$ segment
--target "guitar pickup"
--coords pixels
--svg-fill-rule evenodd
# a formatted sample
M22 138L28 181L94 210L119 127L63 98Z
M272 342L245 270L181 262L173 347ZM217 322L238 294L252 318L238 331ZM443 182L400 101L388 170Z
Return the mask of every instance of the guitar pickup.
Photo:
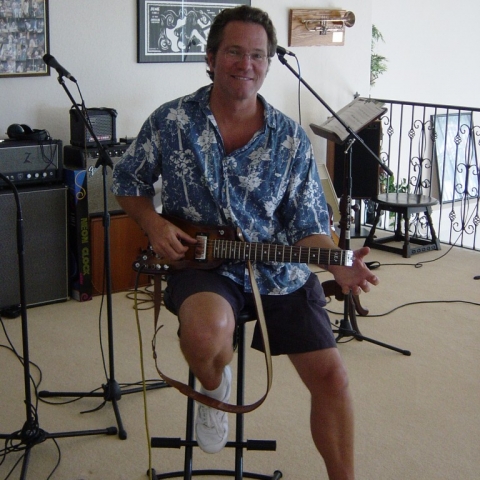
M208 235L202 234L197 234L196 237L197 241L197 245L195 247L195 252L194 259L197 261L202 262L206 262L207 260L207 251Z

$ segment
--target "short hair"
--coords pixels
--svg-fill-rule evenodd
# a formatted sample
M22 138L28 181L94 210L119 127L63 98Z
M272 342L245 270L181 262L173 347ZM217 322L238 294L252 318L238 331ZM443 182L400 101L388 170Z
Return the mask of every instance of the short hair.
M234 8L226 8L219 13L215 18L210 28L206 48L207 53L217 54L218 50L223 39L224 29L229 22L238 21L257 24L262 26L265 30L267 34L267 50L268 62L270 65L271 58L275 55L277 44L276 30L271 20L266 12L260 9L246 5L242 5ZM211 70L207 69L207 73L212 81L215 75ZM208 57L206 60L208 66Z

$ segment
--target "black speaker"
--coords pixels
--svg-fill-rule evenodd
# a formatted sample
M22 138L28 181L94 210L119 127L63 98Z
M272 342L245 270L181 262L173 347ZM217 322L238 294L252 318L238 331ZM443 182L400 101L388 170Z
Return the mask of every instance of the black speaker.
M358 141L353 143L352 152L352 163L351 167L352 179L352 198L371 198L376 197L378 190L379 167L378 163L364 147ZM343 191L345 171L345 145L335 144L334 159L334 169L333 182L335 191L338 197L341 197ZM358 133L359 136L372 151L378 155L380 152L381 130L381 122L373 122Z
M101 144L110 145L117 143L116 134L116 119L117 113L115 109L102 107L103 108L91 108L85 109L93 131ZM75 146L84 147L95 146L96 144L91 134L86 127L83 120L73 106L70 110L70 130L71 136L70 143Z
M23 221L26 304L32 306L63 301L68 299L67 236L67 190L65 186L51 186L47 188L40 187L18 190ZM2 223L0 234L1 255L0 260L0 308L20 304L20 293L17 242L17 209L14 196L11 191L0 191L0 216Z

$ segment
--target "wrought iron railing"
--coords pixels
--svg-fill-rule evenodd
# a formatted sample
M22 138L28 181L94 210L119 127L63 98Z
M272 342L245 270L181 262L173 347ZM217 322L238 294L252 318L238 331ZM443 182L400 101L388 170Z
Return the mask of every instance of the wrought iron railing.
M390 169L394 173L393 178L380 174L379 191L418 193L435 197L440 202L433 209L432 217L436 233L442 243L459 246L480 251L480 169L478 156L480 143L480 108L475 108L385 100L378 100L384 103L388 110L380 119L382 129L380 151L380 158ZM367 226L372 220L372 202L367 201L362 218L362 223ZM393 230L395 221L386 213L377 229ZM419 218L416 222L412 222L411 234L420 236L428 234L422 228L423 221Z

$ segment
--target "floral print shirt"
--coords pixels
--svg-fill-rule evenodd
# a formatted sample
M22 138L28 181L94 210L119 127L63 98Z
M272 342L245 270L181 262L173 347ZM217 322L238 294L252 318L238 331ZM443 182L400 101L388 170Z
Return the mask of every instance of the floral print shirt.
M310 141L301 126L268 104L262 96L258 96L264 107L264 125L245 146L227 154L215 119L209 107L211 84L192 94L162 105L150 115L143 125L137 137L114 168L112 191L119 196L154 196L153 185L161 175L162 185L161 194L162 212L205 225L228 225L240 228L246 241L272 244L291 245L310 234L330 234L328 212ZM254 262L254 270L260 293L277 295L290 293L301 287L308 279L311 271L306 264L271 262ZM245 261L229 261L218 267L218 271L244 286L245 291L252 291Z

